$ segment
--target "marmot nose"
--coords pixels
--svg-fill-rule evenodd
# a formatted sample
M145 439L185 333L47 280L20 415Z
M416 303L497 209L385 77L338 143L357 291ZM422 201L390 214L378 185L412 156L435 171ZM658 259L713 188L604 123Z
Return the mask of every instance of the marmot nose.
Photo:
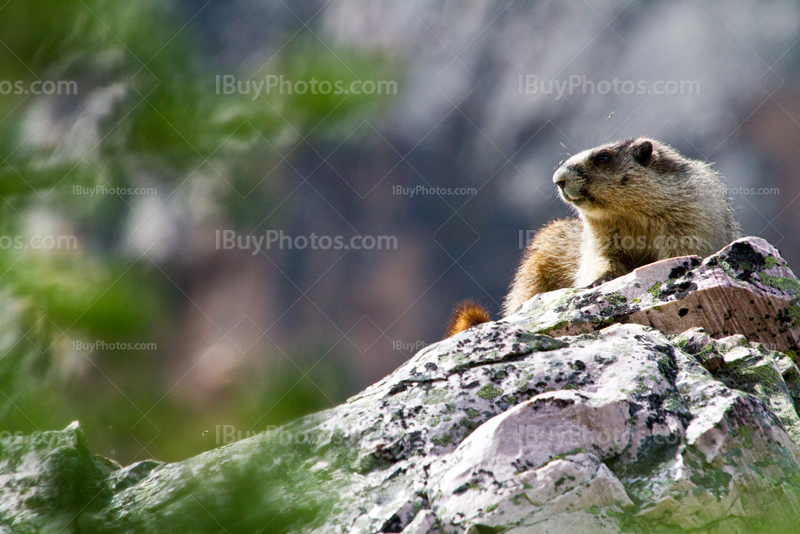
M561 165L556 171L553 177L553 181L559 188L563 189L565 182L566 184L567 176L566 178L567 171L565 167Z

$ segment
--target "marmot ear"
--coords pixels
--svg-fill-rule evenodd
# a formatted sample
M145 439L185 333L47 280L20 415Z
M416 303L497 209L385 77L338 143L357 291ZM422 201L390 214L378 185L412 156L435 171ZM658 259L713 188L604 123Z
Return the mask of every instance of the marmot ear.
M633 156L636 161L641 164L645 165L649 163L651 159L653 151L653 145L651 141L647 140L643 140L635 144L632 151Z

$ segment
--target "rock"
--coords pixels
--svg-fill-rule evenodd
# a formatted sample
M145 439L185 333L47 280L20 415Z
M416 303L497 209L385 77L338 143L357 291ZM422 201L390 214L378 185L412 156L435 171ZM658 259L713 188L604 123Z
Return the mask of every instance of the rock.
M738 241L704 262L680 258L652 265L594 289L561 291L535 297L510 318L479 326L424 349L390 375L342 405L177 463L141 462L124 468L90 455L79 427L3 442L0 451L0 532L297 532L513 533L578 532L793 532L800 519L800 421L795 406L800 394L800 374L792 353L796 336L797 281L770 245L752 238ZM722 324L714 314L681 313L688 304L710 306L715 297L725 303ZM769 308L770 318L736 320Z
M86 440L76 422L61 432L43 432L24 437L12 437L0 441L0 532L35 531L46 525L57 530L68 526L75 519L76 511L84 510L88 513L102 508L111 496L114 489L107 482L112 472L119 470L119 465L109 460L91 455ZM26 525L42 525L37 528L27 529ZM43 517L47 518L46 522L41 521Z
M651 326L664 333L676 334L693 327L703 327L713 339L738 334L776 350L795 354L800 336L800 283L774 248L762 239L750 237L738 240L702 262L696 257L673 258L644 266L627 275L591 289L568 289L538 295L522 306L518 313L505 320L534 331L557 337L595 331L614 323L635 323Z

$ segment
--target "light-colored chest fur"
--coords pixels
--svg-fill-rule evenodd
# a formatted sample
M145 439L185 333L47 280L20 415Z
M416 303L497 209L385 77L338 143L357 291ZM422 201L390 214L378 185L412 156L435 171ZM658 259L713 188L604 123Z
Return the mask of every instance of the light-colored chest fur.
M604 277L615 277L623 275L640 266L681 254L690 240L676 227L669 228L646 221L646 224L637 224L637 221L620 221L588 222L584 220L584 227L579 266L575 276L575 287L585 287Z

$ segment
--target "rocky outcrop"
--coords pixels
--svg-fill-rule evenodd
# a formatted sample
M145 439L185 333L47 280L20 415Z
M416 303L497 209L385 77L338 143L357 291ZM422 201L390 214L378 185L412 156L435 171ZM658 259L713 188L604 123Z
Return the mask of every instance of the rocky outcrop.
M143 462L123 468L91 455L78 427L4 442L0 451L0 531L63 529L74 532L385 532L517 532L794 532L800 518L800 419L794 406L800 397L800 372L794 361L800 284L772 246L751 237L735 243L705 261L682 257L654 264L596 288L553 292L534 298L509 318L477 327L424 349L393 373L343 405L178 463Z
M762 239L748 238L739 240L702 262L696 257L675 258L648 265L594 289L556 291L540 295L529 301L507 321L530 330L558 337L596 331L614 323L635 323L649 326L668 334L680 333L691 327L702 327L714 338L738 334L772 349L793 353L800 338L800 307L798 303L800 284L777 251Z

